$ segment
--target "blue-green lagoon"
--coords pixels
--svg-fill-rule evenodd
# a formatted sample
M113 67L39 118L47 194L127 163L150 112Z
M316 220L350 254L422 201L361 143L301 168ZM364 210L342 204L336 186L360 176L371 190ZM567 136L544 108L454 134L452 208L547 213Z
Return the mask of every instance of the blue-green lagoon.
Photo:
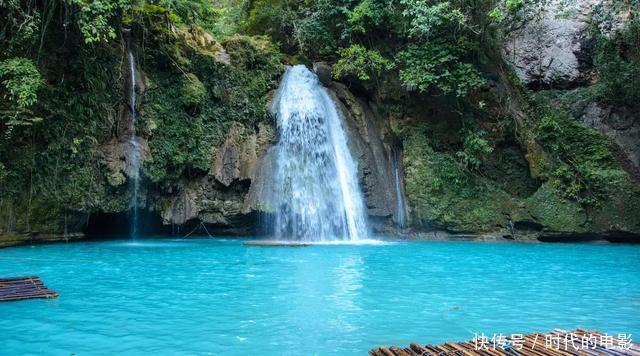
M139 239L135 242L117 240L17 247L0 250L0 276L39 275L47 286L61 294L55 300L33 300L0 304L0 338L3 354L207 354L326 355L363 354L379 344L406 345L411 342L430 343L474 338L474 333L520 333L561 328L594 328L611 334L628 333L640 336L640 245L593 244L541 244L449 242L388 242L373 244L318 245L303 247L267 247L243 246L243 240L231 239Z

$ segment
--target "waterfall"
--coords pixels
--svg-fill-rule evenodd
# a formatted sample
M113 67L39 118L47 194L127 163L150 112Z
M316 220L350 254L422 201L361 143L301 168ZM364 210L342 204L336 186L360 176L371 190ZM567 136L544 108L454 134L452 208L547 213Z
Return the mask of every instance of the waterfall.
M392 162L393 166L395 183L396 203L396 221L398 228L403 229L405 228L406 224L405 208L404 197L402 189L402 177L400 169L399 156L399 151L395 146L393 149Z
M275 239L282 240L325 241L330 240L356 240L366 237L368 231L362 194L358 185L357 166L348 149L346 136L341 123L342 119L334 102L326 89L319 82L317 76L301 64L287 69L274 100L272 110L277 122L279 140L275 148L276 162L273 195L269 200L274 212L270 227Z
M131 215L132 219L130 231L130 237L135 238L137 234L138 224L138 196L140 173L140 147L136 133L136 122L137 118L136 109L136 64L134 55L130 48L128 50L128 56L130 75L130 91L129 96L130 113L129 130L130 134L128 144L128 153L129 169L128 174L131 179Z

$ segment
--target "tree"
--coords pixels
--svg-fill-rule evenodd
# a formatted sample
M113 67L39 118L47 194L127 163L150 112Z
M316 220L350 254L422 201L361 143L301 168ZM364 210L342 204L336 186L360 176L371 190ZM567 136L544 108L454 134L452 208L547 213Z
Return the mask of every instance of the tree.
M471 91L483 86L485 81L472 64L463 62L462 58L465 53L464 47L460 45L434 40L419 45L411 44L396 57L400 67L400 80L407 90L415 90L423 92L436 88L446 94L454 94L458 97L464 97Z
M23 125L29 125L42 119L33 116L29 110L37 101L37 95L38 91L44 84L44 80L32 60L24 58L18 57L0 62L0 78L2 86L0 93L2 93L2 103L0 106L0 120L5 121L6 129L6 135L10 135L14 126Z
M393 69L393 62L383 57L379 52L372 50L368 50L361 45L354 44L347 48L342 49L338 51L340 58L335 65L333 69L333 76L338 79L349 75L353 75L360 80L365 81L370 80L372 76L377 76L381 71Z
M116 32L112 24L116 15L120 14L125 8L130 8L131 4L130 0L66 0L68 4L77 7L78 11L77 18L77 23L86 43L100 42L105 42L116 38Z
M403 15L410 21L409 34L412 38L428 39L439 33L459 30L465 23L465 17L463 13L460 9L455 7L448 1L432 3L424 0L401 0L401 3L404 7Z

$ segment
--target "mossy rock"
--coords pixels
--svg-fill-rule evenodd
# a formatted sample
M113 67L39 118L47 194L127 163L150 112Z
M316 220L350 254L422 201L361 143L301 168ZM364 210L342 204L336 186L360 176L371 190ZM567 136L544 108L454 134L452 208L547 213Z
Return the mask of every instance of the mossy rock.
M590 212L593 229L605 231L619 231L640 233L640 188L635 181L626 180L622 185L622 189L609 189L608 196L609 198L605 201L594 211Z
M123 185L126 181L126 177L122 171L112 171L108 173L107 174L107 180L110 185L114 187L117 187Z
M272 43L266 39L261 37L253 37L238 35L234 35L224 41L223 45L230 58L231 64L238 68L247 69L261 69L278 65L281 59L279 54L274 59L274 54L277 54L278 52Z
M547 229L560 232L581 232L585 231L585 225L587 222L587 214L583 207L576 202L565 199L558 195L551 183L545 183L529 198L525 202L527 210L536 221L538 223L545 226Z
M493 182L497 187L514 196L521 198L525 198L533 194L538 188L540 183L531 177L528 161L525 158L521 148L514 143L509 142L498 145L484 163L481 169L481 174Z
M205 51L193 49L194 43L179 44L192 37L186 36L176 39L180 53L188 62L178 73L162 64L174 60L160 58L168 53L146 52L145 62L150 64L146 71L152 84L145 96L145 107L143 121L155 123L156 127L149 139L149 146L152 158L142 167L146 176L166 189L176 185L183 179L193 179L208 173L213 163L215 148L221 145L230 126L237 123L250 127L265 122L272 123L266 103L268 93L275 88L283 67L280 62L280 55L266 39L235 35L224 42L230 58L231 66Z
M181 97L184 105L188 108L200 108L204 104L207 99L207 93L206 88L196 75L192 73L187 73L183 78L182 82L182 86Z
M511 212L518 209L516 201L510 195L493 185L488 181L470 174L451 156L445 153L436 152L432 149L424 135L417 133L408 137L404 142L404 153L403 162L405 169L405 182L407 198L412 211L412 221L421 227L430 225L444 228L455 231L488 232L507 226Z

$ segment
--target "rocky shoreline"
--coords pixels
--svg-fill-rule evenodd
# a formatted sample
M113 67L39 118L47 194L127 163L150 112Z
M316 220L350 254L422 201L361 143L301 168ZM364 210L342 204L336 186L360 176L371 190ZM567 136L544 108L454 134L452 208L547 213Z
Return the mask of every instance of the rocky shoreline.
M85 234L81 233L65 234L67 235L59 234L36 234L4 235L0 233L0 248L12 247L16 246L29 245L50 243L69 242L87 239Z
M498 231L490 233L465 233L442 230L420 231L413 229L407 229L401 232L397 230L374 234L374 238L408 241L477 242L529 243L555 243L559 242L568 243L640 243L640 234L633 234L614 232L599 234L571 234L552 232L546 232L534 234L517 231ZM16 235L0 234L0 248L53 243L66 243L78 241L90 241L96 239L96 236L80 233L66 234L28 234ZM185 239L207 237L199 233L185 237ZM235 235L232 237L240 239L247 237L254 238L254 235ZM175 235L162 234L152 236L162 236L168 238L183 237ZM263 244L259 241L248 245L274 245L268 242ZM108 235L98 237L102 239L109 239Z

